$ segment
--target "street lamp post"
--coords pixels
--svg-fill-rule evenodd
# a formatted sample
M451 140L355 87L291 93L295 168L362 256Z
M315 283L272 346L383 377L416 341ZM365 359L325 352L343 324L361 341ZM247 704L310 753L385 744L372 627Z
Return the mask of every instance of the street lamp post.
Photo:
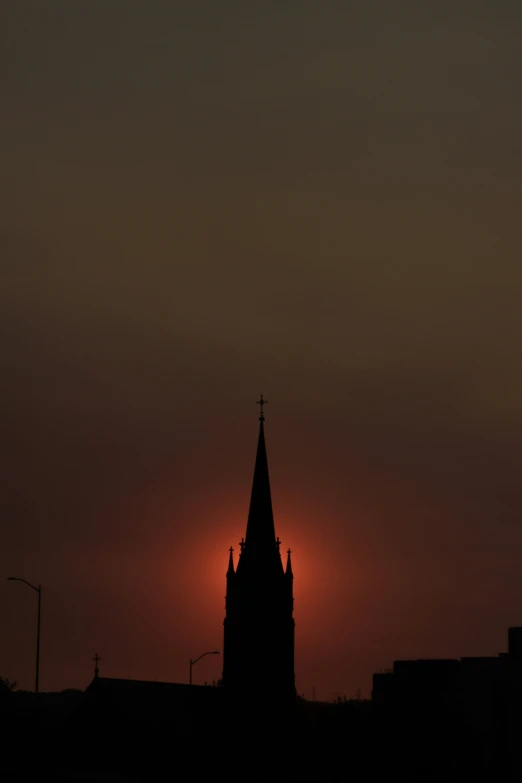
M40 647L40 631L41 609L41 595L42 589L41 585L36 586L30 583L26 580L22 578L12 577L8 577L8 581L19 581L23 582L38 593L38 608L37 631L36 663L35 688L35 693L39 693L39 669Z
M209 651L205 652L197 658L193 660L194 659L190 659L190 669L189 684L192 685L192 669L193 665L207 655L211 654L213 655L220 654L219 651Z

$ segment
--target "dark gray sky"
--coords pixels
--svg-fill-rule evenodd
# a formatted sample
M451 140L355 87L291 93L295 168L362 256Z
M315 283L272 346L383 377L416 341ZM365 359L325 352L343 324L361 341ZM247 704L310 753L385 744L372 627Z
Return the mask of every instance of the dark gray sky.
M0 93L2 97L0 207L2 405L3 423L0 571L45 584L41 687L84 687L97 649L106 675L185 680L188 658L221 644L227 550L244 535L257 431L255 402L262 390L267 398L267 440L277 531L296 559L297 689L319 697L370 689L372 672L400 657L489 654L504 648L508 624L522 624L521 556L522 362L520 206L522 202L522 8L518 2L297 1L291 2L139 2L135 0L4 0L0 9ZM31 687L34 646L33 595L7 582L0 592L3 622L0 673ZM207 660L201 679L217 679L221 663Z

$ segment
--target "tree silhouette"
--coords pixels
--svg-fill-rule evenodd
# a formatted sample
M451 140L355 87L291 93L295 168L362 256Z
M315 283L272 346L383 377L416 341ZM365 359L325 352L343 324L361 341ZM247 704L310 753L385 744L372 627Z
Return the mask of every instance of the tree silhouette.
M0 677L0 698L5 696L11 693L16 689L17 683L16 681L12 681L7 678Z

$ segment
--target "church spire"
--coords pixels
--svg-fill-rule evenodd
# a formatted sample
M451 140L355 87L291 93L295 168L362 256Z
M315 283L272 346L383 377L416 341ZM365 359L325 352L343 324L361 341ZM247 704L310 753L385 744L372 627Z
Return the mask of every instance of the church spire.
M285 573L288 575L293 577L292 567L291 558L291 551L290 547L287 551L287 562L286 569Z
M276 542L270 487L267 457L264 432L264 416L263 407L266 403L262 395L258 403L261 409L259 420L260 426L256 458L245 542L246 547L255 547L267 545L273 547Z
M232 546L231 546L229 550L229 561L227 573L227 576L235 573L233 558L233 552L234 550Z
M266 403L261 394L260 401L259 432L246 535L241 541L239 556L234 571L233 550L230 550L225 607L223 665L223 687L243 706L251 700L257 711L259 698L266 699L268 704L290 702L295 698L293 592L293 578L289 550L286 573L283 568L281 542L275 533L264 428L264 407Z

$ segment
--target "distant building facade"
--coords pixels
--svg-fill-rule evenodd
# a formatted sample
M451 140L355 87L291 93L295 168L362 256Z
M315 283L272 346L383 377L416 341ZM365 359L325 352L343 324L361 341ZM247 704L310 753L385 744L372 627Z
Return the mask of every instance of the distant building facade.
M522 627L513 627L508 630L508 652L490 657L465 657L458 659L436 659L398 660L394 662L392 670L374 674L373 679L372 701L377 705L410 704L418 703L427 704L439 704L472 706L480 703L480 712L493 704L498 705L505 695L522 695Z
M272 699L289 700L295 698L293 592L293 576L290 550L287 551L286 568L283 568L280 550L280 542L275 533L264 428L263 407L265 403L262 396L259 402L261 407L260 424L246 536L241 542L238 563L234 565L233 550L231 546L227 573L226 614L224 621L223 687L230 694L246 698L255 695Z
M472 780L519 781L522 777L520 750L522 731L522 628L514 627L508 633L508 652L490 657L466 657L458 659L428 659L395 661L391 670L375 674L373 678L372 709L375 742L390 768L401 769L403 780L434 780L455 781Z

